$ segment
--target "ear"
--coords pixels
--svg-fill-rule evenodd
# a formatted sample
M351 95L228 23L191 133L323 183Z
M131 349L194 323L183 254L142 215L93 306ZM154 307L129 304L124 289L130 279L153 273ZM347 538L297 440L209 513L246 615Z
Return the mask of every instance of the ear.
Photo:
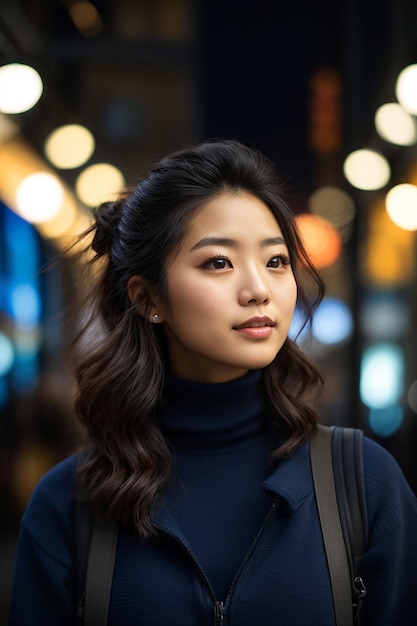
M147 320L152 321L152 316L157 315L158 322L162 322L162 308L159 304L159 299L152 294L153 290L146 279L138 275L134 275L128 280L127 289L128 295L132 305L136 306L138 313Z

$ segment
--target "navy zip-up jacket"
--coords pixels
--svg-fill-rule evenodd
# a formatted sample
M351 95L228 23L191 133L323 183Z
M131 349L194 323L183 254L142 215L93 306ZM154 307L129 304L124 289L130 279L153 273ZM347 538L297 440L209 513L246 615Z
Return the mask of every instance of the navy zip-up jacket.
M268 467L267 458L274 445L266 429L257 371L240 380L220 385L202 385L170 379L166 392L168 410L161 414L161 425L172 446L177 478L153 519L159 535L145 542L126 530L120 533L114 573L109 618L109 626L212 626L217 623L226 626L329 626L335 624L332 594L312 482L308 442L289 459ZM369 544L362 561L361 573L368 591L363 607L363 626L409 626L417 624L417 502L395 460L375 442L364 439L364 462L369 528ZM24 515L19 540L9 626L73 625L77 623L74 572L73 517L75 456L57 465L41 480Z

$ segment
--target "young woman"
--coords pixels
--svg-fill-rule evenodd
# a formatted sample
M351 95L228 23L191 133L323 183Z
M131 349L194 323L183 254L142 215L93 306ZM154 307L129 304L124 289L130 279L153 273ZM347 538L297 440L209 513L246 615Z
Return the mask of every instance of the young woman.
M288 335L296 299L311 317L311 288L315 285L318 302L323 285L307 258L272 164L256 151L233 141L212 141L174 153L158 163L132 193L98 207L89 250L95 278L95 309L78 343L85 348L82 359L77 352L77 412L89 434L90 452L78 466L76 455L59 464L41 479L23 516L17 552L10 625L77 624L74 530L74 496L76 489L87 490L92 514L119 521L119 532L108 623L119 626L212 626L216 619L227 626L335 625L333 597L314 494L308 443L318 420L311 400L321 382L319 373ZM415 624L417 609L417 502L396 463L383 448L366 438L363 451L370 539L360 567L368 592L361 612L364 625ZM97 319L102 321L104 333L97 333Z

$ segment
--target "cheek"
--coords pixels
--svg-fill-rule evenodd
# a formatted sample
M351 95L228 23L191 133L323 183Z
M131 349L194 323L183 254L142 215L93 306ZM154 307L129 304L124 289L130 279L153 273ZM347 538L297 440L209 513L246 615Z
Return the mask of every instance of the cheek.
M292 313L294 312L296 305L298 293L298 290L297 285L294 278L292 289L292 292L290 300L291 304Z
M202 281L172 281L169 287L170 301L168 316L173 318L183 326L190 324L199 324L199 320L205 319L216 318L216 304L219 300Z
M297 286L294 277L288 277L288 281L284 287L281 285L278 289L276 295L278 303L280 300L284 311L293 314L296 305L297 297Z

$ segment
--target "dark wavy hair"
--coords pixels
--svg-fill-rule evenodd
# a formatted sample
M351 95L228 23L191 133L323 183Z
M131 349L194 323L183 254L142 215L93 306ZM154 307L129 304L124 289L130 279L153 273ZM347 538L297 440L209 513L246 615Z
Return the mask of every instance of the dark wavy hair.
M191 217L211 199L225 192L249 192L264 202L278 222L287 245L298 290L298 304L304 307L306 324L323 295L323 283L310 261L297 231L292 213L283 198L282 185L271 161L256 150L233 140L213 140L175 152L155 164L138 186L115 201L102 204L96 211L94 224L79 239L90 243L84 249L90 254L87 268L93 269L91 313L73 344L75 373L77 384L76 411L89 436L90 453L77 469L77 481L88 490L91 510L96 514L117 519L123 524L132 527L144 538L152 535L151 514L171 475L170 451L155 418L162 398L166 352L162 329L138 313L138 302L131 304L126 287L131 276L140 275L165 302L167 298L166 262L182 241ZM288 433L285 442L273 453L276 459L290 455L315 430L317 418L310 396L322 385L320 373L293 341L287 338L273 362L264 369L262 381L272 427ZM97 320L101 320L103 330L95 341L87 340L97 326Z

